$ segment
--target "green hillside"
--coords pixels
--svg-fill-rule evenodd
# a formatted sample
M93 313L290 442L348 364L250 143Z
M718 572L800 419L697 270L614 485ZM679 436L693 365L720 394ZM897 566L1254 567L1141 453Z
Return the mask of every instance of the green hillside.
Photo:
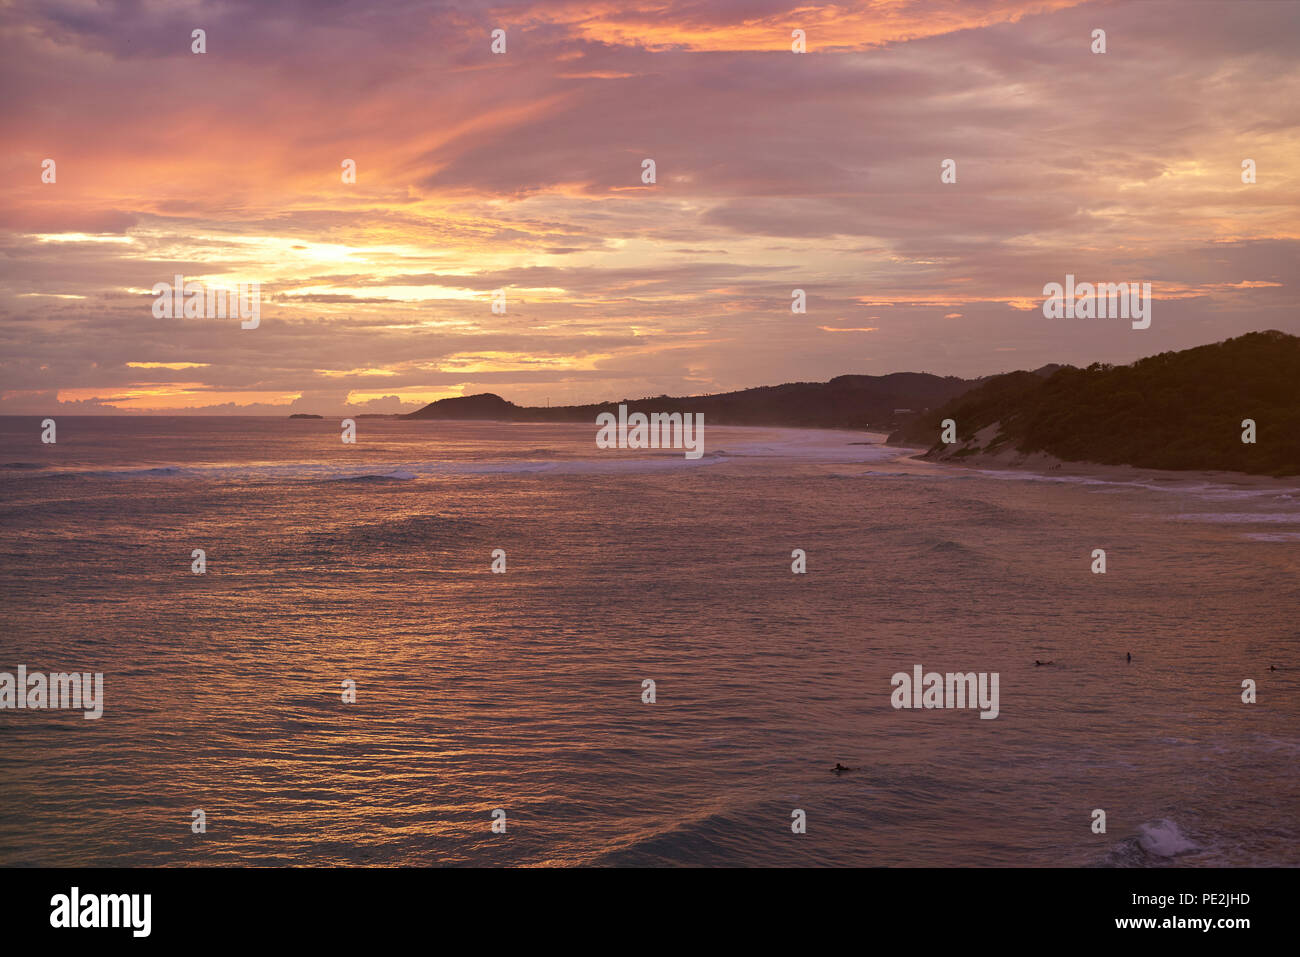
M1275 331L1251 333L1220 343L1156 355L1121 367L1096 363L1084 369L1064 366L1046 378L1020 371L996 377L932 411L890 436L891 443L924 445L937 455L943 448L938 439L942 419L955 419L959 440L968 440L993 424L999 426L980 451L1045 452L1060 459L1164 469L1211 469L1275 475L1300 475L1300 338ZM1257 422L1256 444L1243 444L1241 422L1248 418Z

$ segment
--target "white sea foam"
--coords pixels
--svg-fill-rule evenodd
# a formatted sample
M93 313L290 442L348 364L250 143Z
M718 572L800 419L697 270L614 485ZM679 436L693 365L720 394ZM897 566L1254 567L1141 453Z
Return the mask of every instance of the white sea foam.
M327 461L214 461L187 463L184 467L170 466L106 470L83 467L47 471L44 475L143 479L179 477L213 481L281 482L286 481L409 481L421 476L555 473L560 474L622 474L659 471L735 462L739 468L752 461L879 463L900 457L900 450L872 441L863 441L864 437L884 439L868 433L833 430L783 429L748 427L718 427L714 438L726 446L713 448L698 459L687 459L677 453L650 451L603 455L587 444L563 449L535 446L516 451L497 438L467 459L461 447L451 447L452 457L420 459L415 456L430 453L427 444L406 443L405 451L419 450L402 464L381 459L343 464ZM382 454L389 449L371 449L369 455Z
M1200 846L1185 835L1174 821L1167 818L1140 825L1138 841L1142 849L1148 853L1161 857L1173 857L1180 854L1200 849Z

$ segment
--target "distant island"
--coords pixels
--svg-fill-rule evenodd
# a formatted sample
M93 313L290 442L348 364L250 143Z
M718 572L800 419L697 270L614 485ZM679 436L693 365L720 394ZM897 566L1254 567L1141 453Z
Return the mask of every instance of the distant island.
M839 376L824 383L797 382L717 394L680 397L661 396L573 406L525 407L491 393L441 399L407 414L361 414L357 417L426 420L485 420L515 422L594 422L597 415L627 404L628 412L702 412L707 423L718 425L867 430L888 433L888 444L928 449L921 458L967 464L1046 465L1054 461L1173 470L1224 470L1276 476L1300 474L1300 338L1274 330L1247 334L1223 342L1145 358L1128 365L1093 364L1083 369L1059 364L975 379L917 373ZM954 419L958 442L946 445L939 440L943 419ZM1243 421L1255 421L1256 443L1242 442ZM290 418L322 418L298 413Z
M324 417L316 414L294 413L288 417L292 419L321 419Z
M1095 363L1084 369L1062 366L1047 377L1018 371L993 377L890 434L889 444L927 447L926 460L978 463L1033 464L1032 458L1173 470L1223 470L1275 476L1300 475L1300 338L1277 331L1251 333L1219 343L1164 353L1121 366ZM946 446L939 439L944 419L955 421L957 442ZM1255 422L1256 442L1242 442L1244 419Z

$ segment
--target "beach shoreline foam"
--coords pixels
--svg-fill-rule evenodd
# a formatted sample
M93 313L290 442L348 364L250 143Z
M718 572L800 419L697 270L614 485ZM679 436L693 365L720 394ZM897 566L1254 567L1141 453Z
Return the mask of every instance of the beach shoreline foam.
M1044 452L1027 453L1011 448L1003 448L996 451L969 451L959 457L960 447L951 452L934 453L915 446L890 446L899 450L899 459L913 462L952 467L981 472L1014 471L1043 475L1110 482L1179 487L1209 485L1230 487L1246 490L1300 489L1300 476L1274 476L1232 471L1208 470L1169 470L1081 461L1063 460Z

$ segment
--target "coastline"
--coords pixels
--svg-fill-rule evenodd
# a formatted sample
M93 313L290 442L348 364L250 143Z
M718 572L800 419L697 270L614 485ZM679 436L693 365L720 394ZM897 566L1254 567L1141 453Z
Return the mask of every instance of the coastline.
M918 446L890 446L899 450L900 458L919 463L954 467L976 471L1021 471L1040 475L1171 486L1210 484L1237 488L1242 490L1292 488L1300 492L1300 476L1274 476L1232 471L1210 470L1168 470L1080 461L1063 460L1044 452L1026 453L1009 448L994 452L975 452L959 457L934 455ZM912 449L915 454L905 454Z

